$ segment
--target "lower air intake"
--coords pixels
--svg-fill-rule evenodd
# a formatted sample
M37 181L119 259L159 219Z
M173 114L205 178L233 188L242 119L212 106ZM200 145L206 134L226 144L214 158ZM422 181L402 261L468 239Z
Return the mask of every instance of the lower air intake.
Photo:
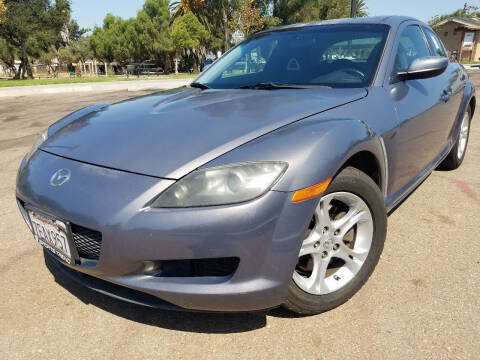
M159 261L158 271L154 276L161 277L219 277L232 276L238 267L240 259L237 257L226 257L224 258L196 259L184 260L167 260Z

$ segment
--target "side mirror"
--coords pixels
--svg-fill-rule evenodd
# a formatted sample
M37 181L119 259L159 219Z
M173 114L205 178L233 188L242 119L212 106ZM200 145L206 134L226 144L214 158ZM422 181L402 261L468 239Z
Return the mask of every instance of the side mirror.
M434 56L430 57L426 57L415 59L410 66L406 71L399 72L396 74L396 78L401 81L419 79L424 79L433 77L437 76L441 74L445 71L448 66L449 62L448 58L444 57L439 57Z

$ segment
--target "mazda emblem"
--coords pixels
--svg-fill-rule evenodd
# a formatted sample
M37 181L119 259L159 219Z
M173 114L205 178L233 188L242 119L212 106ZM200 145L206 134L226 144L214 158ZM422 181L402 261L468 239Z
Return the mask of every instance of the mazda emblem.
M63 185L65 183L70 180L71 175L71 171L68 169L60 169L53 174L50 180L50 185L55 187Z

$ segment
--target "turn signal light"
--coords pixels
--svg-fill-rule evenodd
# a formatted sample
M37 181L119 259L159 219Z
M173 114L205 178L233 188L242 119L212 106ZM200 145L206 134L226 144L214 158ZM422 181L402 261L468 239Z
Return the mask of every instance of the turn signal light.
M292 202L295 202L293 203L304 201L315 197L325 192L332 179L333 178L329 178L322 182L306 188L298 190L295 192L292 198Z

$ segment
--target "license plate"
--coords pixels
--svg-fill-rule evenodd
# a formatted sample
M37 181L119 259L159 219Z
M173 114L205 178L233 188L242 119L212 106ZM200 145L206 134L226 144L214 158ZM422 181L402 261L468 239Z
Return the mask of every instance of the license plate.
M35 239L43 246L52 252L65 262L71 264L73 263L68 238L68 232L66 224L63 222L58 220L52 219L33 211L28 211L28 213L32 226Z

